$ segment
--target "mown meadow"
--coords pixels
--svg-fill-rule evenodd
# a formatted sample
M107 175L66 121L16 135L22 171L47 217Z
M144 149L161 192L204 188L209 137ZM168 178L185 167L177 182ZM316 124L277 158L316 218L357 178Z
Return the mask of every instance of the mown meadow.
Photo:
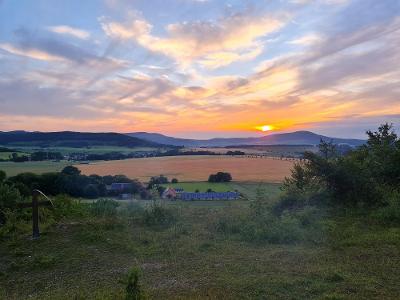
M53 212L42 209L42 237L35 241L29 239L29 222L18 223L15 228L9 228L8 238L1 243L0 283L1 287L0 298L9 299L126 299L126 278L132 269L138 269L140 289L145 296L156 299L322 299L396 299L400 292L398 281L400 274L400 226L384 226L364 212L351 212L323 211L310 209L294 214L277 217L270 213L274 201L264 197L233 202L155 202L149 201L116 205L115 202L99 201L91 205L60 196L55 199L55 208Z

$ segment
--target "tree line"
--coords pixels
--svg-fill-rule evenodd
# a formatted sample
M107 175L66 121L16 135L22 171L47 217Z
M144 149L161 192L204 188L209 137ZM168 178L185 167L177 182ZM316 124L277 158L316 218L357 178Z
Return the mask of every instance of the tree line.
M305 152L303 162L295 164L290 177L285 180L283 187L285 193L279 205L281 209L301 207L306 205L325 204L375 208L382 207L391 207L392 211L396 211L400 220L400 141L391 124L383 124L375 131L367 131L368 140L364 145L342 154L332 142L321 141L318 153Z

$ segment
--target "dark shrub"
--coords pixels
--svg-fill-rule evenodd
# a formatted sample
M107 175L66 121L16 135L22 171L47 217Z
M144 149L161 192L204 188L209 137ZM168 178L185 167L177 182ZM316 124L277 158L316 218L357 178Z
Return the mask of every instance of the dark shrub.
M147 190L145 189L141 189L143 190L140 190L139 194L141 199L148 200L146 199L151 199L151 193Z
M99 190L97 186L98 185L92 184L88 184L84 189L84 196L89 199L95 199L99 197Z
M230 173L224 172L218 172L218 173L210 175L208 181L211 182L230 182L232 179L232 177Z
M4 171L0 170L0 183L4 181L6 178L6 173Z
M166 189L165 187L161 186L157 186L157 188L156 188L159 195L161 196L163 194Z

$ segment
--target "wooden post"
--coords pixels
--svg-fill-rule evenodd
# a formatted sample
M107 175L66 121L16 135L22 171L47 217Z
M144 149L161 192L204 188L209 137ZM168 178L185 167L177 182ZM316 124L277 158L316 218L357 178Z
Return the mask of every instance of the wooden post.
M34 192L33 190L32 201L32 237L33 239L37 239L40 237L39 224L39 202L38 204L39 193L35 190Z
M34 190L32 194L32 202L30 203L19 203L18 202L17 207L22 208L32 208L32 239L37 239L40 237L39 224L39 206L48 206L52 207L53 205L50 199L44 194L40 191L38 190ZM45 197L48 201L40 201L39 203L39 198L41 195Z

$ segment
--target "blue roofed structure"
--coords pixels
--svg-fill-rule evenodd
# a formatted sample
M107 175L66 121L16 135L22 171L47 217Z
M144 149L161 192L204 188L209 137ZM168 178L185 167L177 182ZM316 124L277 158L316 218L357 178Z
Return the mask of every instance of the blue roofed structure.
M132 183L112 183L110 187L110 190L113 191L122 191L130 189L132 187Z
M182 192L178 194L178 197L182 200L188 201L199 200L235 200L239 198L239 193L237 192L207 192L203 193L187 192Z

